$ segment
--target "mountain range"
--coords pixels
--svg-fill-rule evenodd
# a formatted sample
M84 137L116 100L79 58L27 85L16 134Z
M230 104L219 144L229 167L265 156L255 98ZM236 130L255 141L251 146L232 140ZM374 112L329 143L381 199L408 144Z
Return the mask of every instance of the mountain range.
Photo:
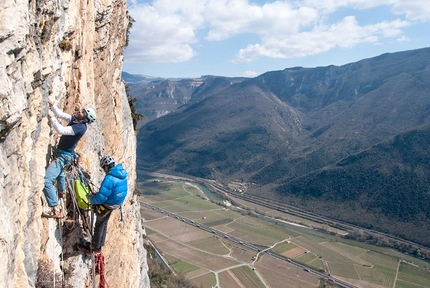
M192 79L159 79L155 81L125 81L130 86L132 96L137 98L137 112L145 114L146 122L141 124L138 135L137 161L140 169L181 173L216 180L226 185L233 180L246 184L248 193L296 205L318 214L382 231L425 245L430 246L430 182L428 178L430 170L430 47L416 50L385 54L345 65L310 68L296 67L267 72L254 78L236 78L208 76Z

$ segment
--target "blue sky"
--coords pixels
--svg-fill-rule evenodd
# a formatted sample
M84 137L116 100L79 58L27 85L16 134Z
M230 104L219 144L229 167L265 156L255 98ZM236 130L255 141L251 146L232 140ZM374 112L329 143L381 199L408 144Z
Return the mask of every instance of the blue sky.
M125 50L123 71L133 74L167 78L188 77L199 77L203 75L212 75L234 77L253 77L263 73L297 66L310 67L347 64L386 53L430 47L430 0L294 0L279 1L217 0L129 0L129 11L135 22L130 32L129 45Z

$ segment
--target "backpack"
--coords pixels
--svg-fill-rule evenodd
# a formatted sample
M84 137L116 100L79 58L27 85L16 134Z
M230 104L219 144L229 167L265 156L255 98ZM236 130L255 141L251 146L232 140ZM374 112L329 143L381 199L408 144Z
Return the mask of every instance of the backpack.
M80 180L76 179L74 181L74 188L76 196L77 203L79 208L82 209L88 209L90 205L87 195L89 192L89 188L88 186L84 186Z

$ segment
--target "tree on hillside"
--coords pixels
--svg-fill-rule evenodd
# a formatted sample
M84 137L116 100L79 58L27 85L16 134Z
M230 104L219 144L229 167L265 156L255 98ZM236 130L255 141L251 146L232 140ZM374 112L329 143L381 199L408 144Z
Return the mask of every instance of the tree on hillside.
M130 93L131 90L129 86L127 85L125 85L126 91L126 93L131 111L131 114L133 122L133 126L136 133L137 133L137 123L138 121L143 119L144 117L144 115L136 112L138 111L136 109L135 103L137 100L136 98L131 96Z

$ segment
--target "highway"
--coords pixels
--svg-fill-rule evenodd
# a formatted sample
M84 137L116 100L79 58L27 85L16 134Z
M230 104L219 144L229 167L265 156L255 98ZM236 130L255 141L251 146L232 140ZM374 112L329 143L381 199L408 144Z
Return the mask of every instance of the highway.
M273 201L269 199L254 195L243 194L224 187L214 181L208 181L204 179L199 179L205 186L217 191L227 198L232 197L236 198L275 210L293 215L319 223L323 223L333 227L347 231L353 230L366 232L369 234L379 236L407 245L426 251L430 252L428 247L388 234L374 230L368 229L362 227L319 215L291 205Z
M165 210L144 202L140 202L141 206L143 206L163 214L167 216L183 222L218 236L224 238L253 250L260 254L264 254L282 261L288 263L288 264L320 277L337 284L337 285L348 288L358 288L358 287L346 282L327 275L319 271L310 268L299 263L293 261L293 260L260 248L252 243L246 242L241 239L227 234L209 227L202 224Z
M234 197L252 203L275 210L297 216L320 223L326 224L332 227L348 231L352 230L365 232L371 235L385 237L387 240L396 241L407 246L411 246L415 248L419 248L420 250L430 254L430 250L429 247L388 234L374 230L365 228L313 213L295 206L274 201L257 195L249 195L246 193L240 193L225 187L213 180L205 179L187 175L187 177L183 176L178 176L151 172L147 171L146 174L158 177L175 179L200 183L215 193L217 193L227 198Z

